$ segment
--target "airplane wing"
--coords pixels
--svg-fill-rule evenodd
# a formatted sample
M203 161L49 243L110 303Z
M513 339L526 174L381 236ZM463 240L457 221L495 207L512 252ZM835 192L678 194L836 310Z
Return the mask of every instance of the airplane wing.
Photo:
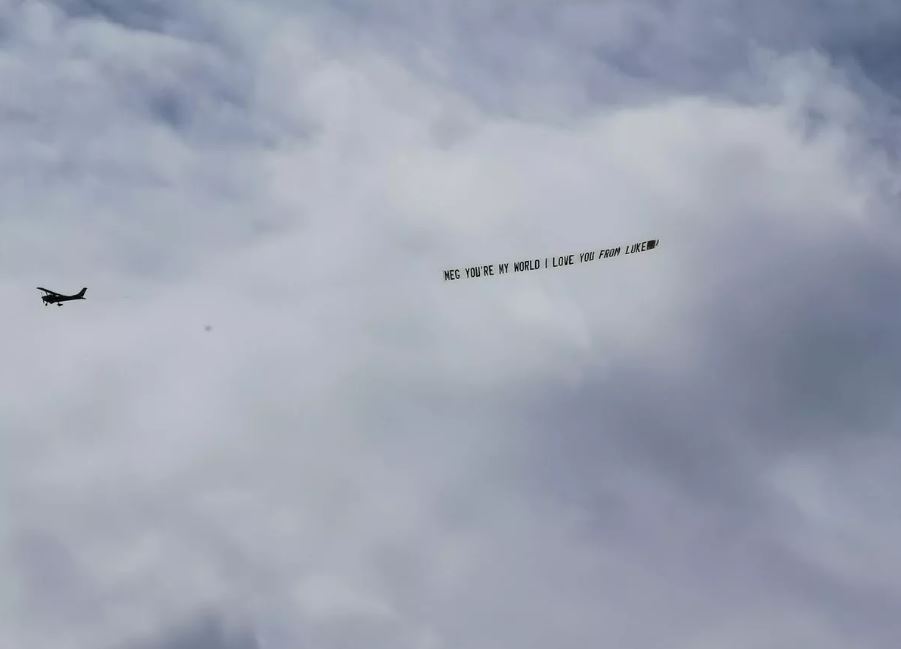
M41 287L35 287L39 290L43 291L46 295L60 296L60 294Z

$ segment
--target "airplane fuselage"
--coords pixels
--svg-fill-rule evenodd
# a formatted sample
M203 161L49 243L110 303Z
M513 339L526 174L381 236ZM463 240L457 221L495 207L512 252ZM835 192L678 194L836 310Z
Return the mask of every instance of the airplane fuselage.
M50 304L57 303L74 300L80 300L87 299L83 296L79 296L75 295L71 296L52 296L49 295L41 297L43 301Z

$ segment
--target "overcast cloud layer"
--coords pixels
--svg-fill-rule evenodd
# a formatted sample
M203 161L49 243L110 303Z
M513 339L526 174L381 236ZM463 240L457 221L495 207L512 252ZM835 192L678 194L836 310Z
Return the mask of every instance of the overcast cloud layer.
M4 649L585 649L591 646L630 649L896 649L901 634L900 391L901 383L898 121L901 4L893 1L385 0L284 1L0 0L0 298L4 308L0 389L0 645ZM657 251L566 269L445 283L443 269L601 248L651 238L662 241ZM42 308L37 285L67 292L88 286L87 302Z

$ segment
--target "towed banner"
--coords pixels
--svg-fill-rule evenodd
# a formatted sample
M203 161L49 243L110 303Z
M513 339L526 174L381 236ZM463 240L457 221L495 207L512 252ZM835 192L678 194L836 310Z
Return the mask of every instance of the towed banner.
M621 255L633 254L653 250L659 246L659 240L655 239L618 247L557 256L516 261L509 263L504 263L474 266L461 269L457 268L444 271L444 280L448 281L464 279L471 279L551 268L559 268L611 258Z

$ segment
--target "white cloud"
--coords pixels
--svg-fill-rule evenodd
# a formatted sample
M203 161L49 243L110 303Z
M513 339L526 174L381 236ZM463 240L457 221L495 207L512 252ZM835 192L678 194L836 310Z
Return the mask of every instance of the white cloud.
M0 297L8 309L0 379L3 521L0 645L43 647L183 646L186 637L219 649L232 645L210 625L179 631L182 621L211 610L254 631L233 646L411 647L758 646L892 646L889 611L871 603L895 594L890 501L873 495L898 490L889 470L875 460L895 451L891 330L900 313L884 299L897 269L892 225L886 181L894 167L868 135L867 107L858 88L821 51L723 61L745 98L721 91L722 73L691 66L676 48L684 31L708 57L718 42L688 10L669 23L657 4L553 7L432 3L402 19L407 2L376 9L360 3L300 11L273 3L129 12L97 3L32 3L5 12L14 32L0 56L0 84L18 89L0 99L6 213L0 224ZM564 269L444 283L445 268L579 252L659 237L659 251ZM615 68L617 56L640 54L683 71L688 89ZM66 290L89 286L87 302L42 309L35 284ZM605 80L623 91L607 104L592 98ZM724 29L741 31L741 21L724 9ZM858 444L853 420L871 412Z

